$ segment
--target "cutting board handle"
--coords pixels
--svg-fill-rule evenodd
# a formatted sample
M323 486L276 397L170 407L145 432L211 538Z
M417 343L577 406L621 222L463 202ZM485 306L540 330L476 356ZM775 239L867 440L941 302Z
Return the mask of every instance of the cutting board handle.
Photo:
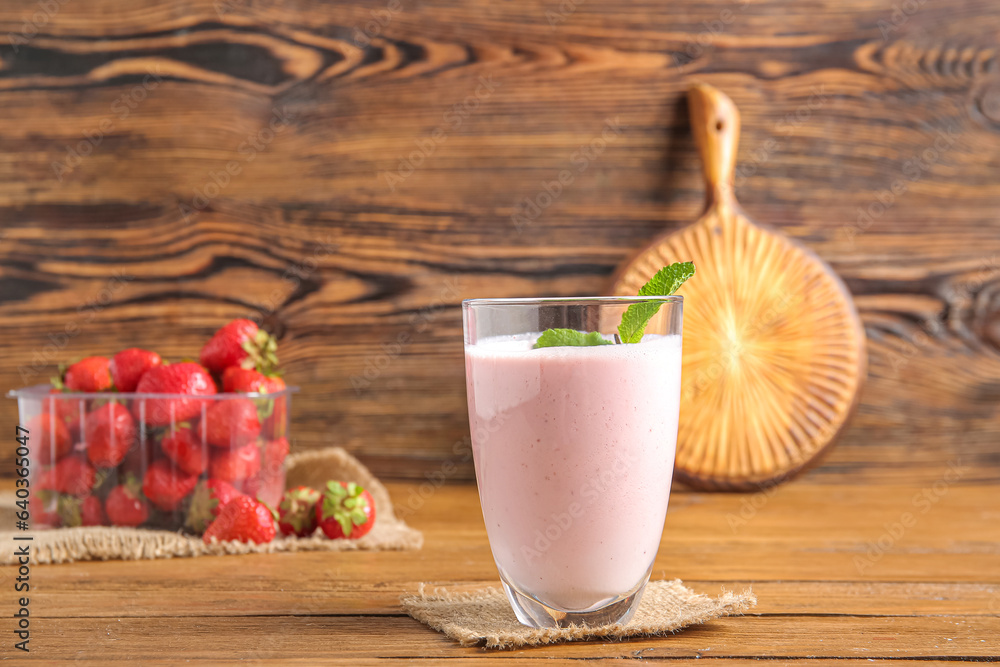
M701 158L706 185L706 209L734 203L733 182L740 130L740 116L737 108L730 98L716 88L706 84L696 84L688 90L689 117L692 130Z

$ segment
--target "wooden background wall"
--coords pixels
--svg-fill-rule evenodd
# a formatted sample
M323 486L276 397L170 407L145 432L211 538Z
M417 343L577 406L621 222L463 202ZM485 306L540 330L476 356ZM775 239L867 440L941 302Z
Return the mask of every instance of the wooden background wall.
M467 297L582 294L602 291L614 266L647 238L698 216L702 191L682 98L690 82L707 81L729 92L744 114L737 194L750 215L805 243L839 270L856 297L870 338L871 376L852 427L817 475L848 473L871 481L906 474L934 478L957 456L974 465L972 476L997 475L1000 458L1000 7L994 0L675 0L598 1L516 0L200 0L1 0L0 5L0 387L18 387L46 379L59 360L131 345L153 347L172 357L195 355L202 339L229 318L260 313L279 334L288 377L304 389L294 404L295 448L343 444L384 475L416 477L438 470L467 432L459 302ZM511 220L564 169L574 169L574 182L524 225ZM581 153L610 123L619 128L605 144ZM3 424L14 424L15 404L2 402ZM469 479L472 468L464 463L452 477Z

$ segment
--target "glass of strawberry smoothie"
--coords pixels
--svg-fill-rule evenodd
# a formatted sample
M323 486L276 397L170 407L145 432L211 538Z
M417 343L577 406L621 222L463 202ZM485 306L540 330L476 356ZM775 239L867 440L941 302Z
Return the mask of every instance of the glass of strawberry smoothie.
M489 540L504 588L519 621L534 628L625 623L633 616L657 553L668 502L675 453L681 373L682 297L665 297L599 297L536 299L476 299L463 302L468 403L477 482ZM635 303L656 310L639 343L617 343L615 335L625 310ZM547 329L567 330L580 346L533 347Z

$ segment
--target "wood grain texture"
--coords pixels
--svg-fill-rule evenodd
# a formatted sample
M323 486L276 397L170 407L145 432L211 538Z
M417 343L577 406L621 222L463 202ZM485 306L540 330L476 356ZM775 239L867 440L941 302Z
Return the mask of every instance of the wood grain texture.
M56 12L7 0L0 4L0 233L0 383L13 388L47 377L59 360L128 345L153 346L169 357L189 356L214 328L232 316L258 314L279 333L289 378L304 388L293 407L295 448L342 444L383 475L420 477L456 463L452 478L469 478L459 302L468 297L584 294L601 290L616 264L646 241L697 217L704 194L682 94L694 81L710 82L731 96L744 117L735 192L749 216L778 228L829 262L856 296L870 343L870 378L851 426L815 479L932 480L959 454L974 466L967 479L995 479L1000 469L1000 104L1000 9L993 1L919 2L909 14L891 0L790 4L779 0L588 3L459 1L285 2L150 0L60 3ZM565 170L573 180L554 197L545 190ZM14 403L3 402L4 423L13 423Z
M312 553L36 566L32 571L32 660L44 662L72 659L103 665L132 659L149 665L185 660L225 663L236 660L299 664L351 663L473 664L498 660L515 664L578 664L581 659L712 659L728 665L763 659L804 665L862 660L988 660L1000 656L1000 534L995 484L952 484L925 513L912 500L925 491L919 484L829 485L806 479L776 490L745 524L731 528L726 518L754 499L754 494L674 493L652 577L683 579L688 586L708 594L752 585L760 603L747 616L716 620L666 638L610 642L589 642L505 652L461 647L401 613L398 598L420 584L478 587L498 584L474 485L449 485L428 496L417 511L405 501L420 490L416 485L390 484L396 506L426 537L424 550L410 552ZM856 563L895 520L908 510L919 518L860 571ZM10 567L0 569L0 580L14 576Z

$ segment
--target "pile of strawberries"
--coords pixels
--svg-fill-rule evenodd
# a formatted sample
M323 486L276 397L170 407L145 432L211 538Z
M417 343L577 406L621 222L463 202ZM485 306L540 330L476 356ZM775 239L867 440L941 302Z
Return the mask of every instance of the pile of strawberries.
M94 355L71 365L60 374L38 414L28 421L32 463L32 523L54 526L117 525L183 529L221 539L230 539L221 521L247 509L272 515L263 502L278 504L284 488L284 461L289 451L287 436L288 396L278 370L276 340L250 320L236 319L218 330L200 351L199 362L166 363L156 352L134 348L122 350L110 358ZM170 395L150 398L140 394Z
M275 513L268 506L242 494L221 504L216 517L208 526L203 535L204 542L235 540L260 544L270 542L279 530L285 536L309 537L319 528L326 537L332 539L344 538L359 539L371 530L375 521L375 504L369 492L355 483L329 481L322 493L311 487L300 486L286 492ZM230 490L214 489L211 494L227 494Z

